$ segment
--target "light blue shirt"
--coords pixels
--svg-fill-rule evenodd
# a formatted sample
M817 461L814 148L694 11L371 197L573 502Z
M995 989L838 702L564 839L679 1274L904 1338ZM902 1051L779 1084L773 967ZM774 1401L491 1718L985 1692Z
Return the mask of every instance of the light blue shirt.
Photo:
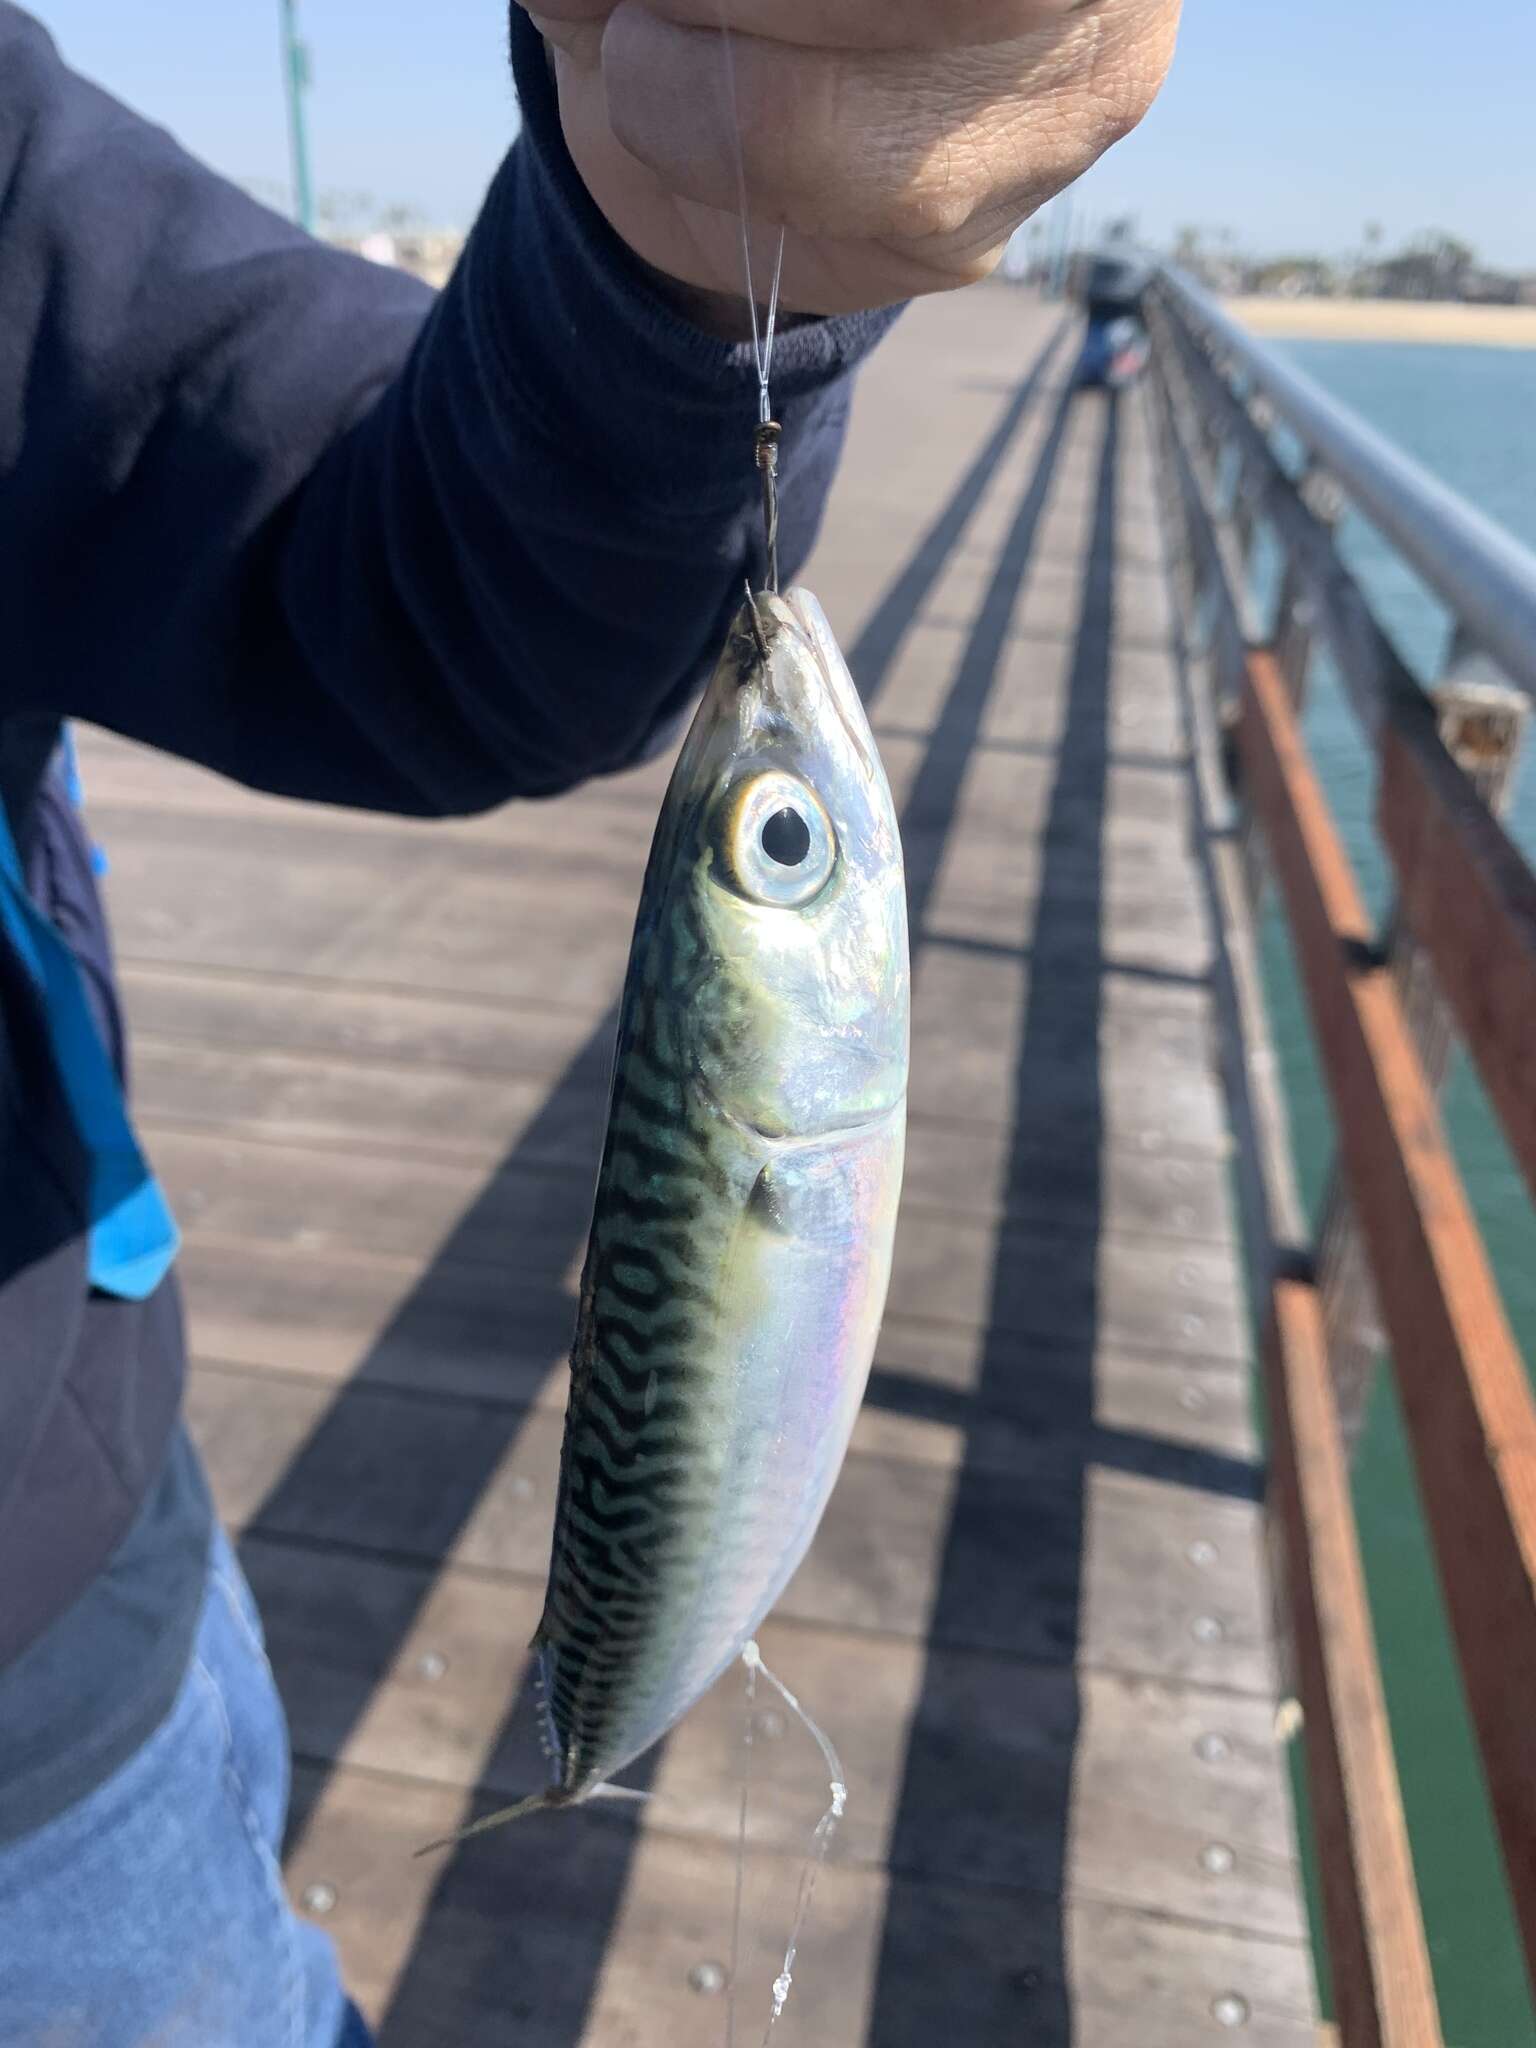
M114 1068L94 1022L78 967L67 944L31 899L8 819L0 803L0 924L39 991L49 1020L52 1045L69 1104L91 1160L89 1227L89 1273L92 1286L127 1300L143 1300L154 1292L175 1258L180 1239L169 1206L134 1137Z

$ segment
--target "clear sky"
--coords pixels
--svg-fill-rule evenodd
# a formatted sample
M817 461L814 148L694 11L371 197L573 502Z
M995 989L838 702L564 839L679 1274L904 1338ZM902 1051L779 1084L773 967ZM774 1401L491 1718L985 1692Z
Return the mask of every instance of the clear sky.
M1091 213L1135 212L1149 235L1162 239L1183 224L1235 228L1245 249L1255 253L1340 252L1359 247L1363 223L1380 222L1389 248L1422 229L1441 229L1465 239L1490 261L1536 272L1536 0L1187 0L1180 46L1165 92L1140 129L1108 156L1079 186L1080 203Z
M1380 221L1389 247L1424 227L1458 233L1492 261L1536 271L1536 0L1246 0L1187 0L1182 44L1168 88L1146 123L1082 183L1079 206L1090 219L1131 211L1149 238L1164 239L1181 225L1233 229L1252 253L1358 248L1364 222ZM299 0L313 65L312 130L316 188L410 206L437 224L466 225L516 119L504 58L506 0ZM277 58L277 0L31 0L74 64L173 129L188 146L226 172L280 197L287 189L287 146Z

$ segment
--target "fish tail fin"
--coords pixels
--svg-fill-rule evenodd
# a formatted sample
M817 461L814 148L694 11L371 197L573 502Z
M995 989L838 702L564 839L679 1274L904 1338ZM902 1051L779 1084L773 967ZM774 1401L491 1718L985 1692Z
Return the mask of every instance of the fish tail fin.
M545 1792L524 1799L510 1806L496 1811L453 1833L425 1844L414 1852L416 1859L456 1846L474 1837L543 1810L565 1803Z
M492 1813L451 1834L427 1843L412 1853L418 1858L456 1846L472 1838L542 1811L555 1811L591 1800L617 1803L636 1804L647 1802L651 1796L648 1791L604 1783L595 1787L579 1799L574 1799L557 1787L529 1797Z

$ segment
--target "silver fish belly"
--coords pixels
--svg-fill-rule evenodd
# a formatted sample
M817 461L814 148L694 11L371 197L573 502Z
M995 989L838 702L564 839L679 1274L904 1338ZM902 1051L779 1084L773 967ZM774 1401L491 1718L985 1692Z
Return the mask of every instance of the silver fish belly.
M816 600L800 591L744 609L679 757L654 836L622 1003L607 1134L582 1285L546 1607L536 1637L553 1786L511 1813L582 1802L662 1737L740 1654L804 1557L837 1478L864 1391L885 1300L903 1164L909 1031L909 977L904 872L891 793L861 703Z

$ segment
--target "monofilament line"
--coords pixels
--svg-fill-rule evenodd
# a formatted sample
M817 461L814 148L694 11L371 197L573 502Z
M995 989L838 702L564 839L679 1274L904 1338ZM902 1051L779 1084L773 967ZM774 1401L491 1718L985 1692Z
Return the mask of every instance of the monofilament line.
M828 1770L830 1802L814 1832L810 1849L802 1868L795 1911L782 1968L773 1985L773 2004L762 2038L762 2048L769 2048L771 2034L785 2007L792 1984L799 1942L833 1835L846 1810L847 1791L841 1763L831 1741L798 1700L763 1661L755 1641L748 1644L742 1654L749 1670L761 1673L818 1746Z
M750 209L735 62L734 39L726 10L726 0L719 0L738 194L738 207L746 292L759 390L759 425L767 426L772 420L771 375L787 237L787 229L780 229L765 321L760 323L751 244Z
M741 1961L744 1885L755 1728L756 1680L760 1662L744 1653L743 1660L746 1672L744 1750L740 1796L733 1914L727 1995L727 2048L736 2048L737 1996Z

